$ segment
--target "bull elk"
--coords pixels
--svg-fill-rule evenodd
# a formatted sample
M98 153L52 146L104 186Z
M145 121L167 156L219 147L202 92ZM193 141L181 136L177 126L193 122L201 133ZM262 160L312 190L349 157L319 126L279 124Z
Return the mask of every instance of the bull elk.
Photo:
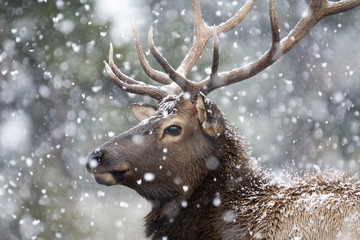
M272 44L264 55L248 65L225 72L218 72L219 60L219 45L217 35L231 30L243 20L254 5L255 0L248 0L234 16L225 22L214 26L207 26L202 17L199 0L192 0L192 10L194 25L194 37L192 46L176 71L158 51L153 41L152 27L149 31L148 38L150 52L161 66L165 73L151 68L143 52L137 33L133 23L133 32L136 49L142 67L148 76L162 85L155 86L138 81L125 75L115 65L113 59L113 49L110 44L109 61L105 65L107 72L114 83L127 92L149 96L159 101L156 107L144 104L134 104L130 106L133 115L140 123L136 126L104 143L90 154L86 167L98 183L105 185L113 185L120 184L133 189L146 199L152 203L152 211L145 217L146 225L146 236L153 239L360 239L360 182L357 175L351 177L346 173L336 174L332 173L310 174L301 177L295 177L287 184L277 183L267 176L264 171L259 169L247 152L242 143L241 138L227 122L216 104L206 97L212 90L250 78L272 64L296 45L310 30L317 22L326 16L347 11L360 5L360 0L347 0L332 2L325 0L311 0L303 16L296 25L284 38L280 38L278 23L274 0L269 0L269 9L272 38ZM206 42L212 37L214 41L213 56L210 75L201 81L191 81L186 77L196 63L204 49Z

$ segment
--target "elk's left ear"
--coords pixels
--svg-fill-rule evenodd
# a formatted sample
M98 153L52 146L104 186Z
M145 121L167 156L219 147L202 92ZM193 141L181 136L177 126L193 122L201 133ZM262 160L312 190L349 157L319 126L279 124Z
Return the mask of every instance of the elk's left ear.
M132 113L136 120L140 122L144 120L145 119L149 118L155 114L156 110L156 109L154 106L146 104L131 104L130 107L130 109Z
M206 106L204 100L204 96L200 94L197 97L196 102L196 106L198 117L198 119L203 129L206 134L212 137L217 137L221 131L222 130L222 126L218 123L216 119L211 118L208 116Z

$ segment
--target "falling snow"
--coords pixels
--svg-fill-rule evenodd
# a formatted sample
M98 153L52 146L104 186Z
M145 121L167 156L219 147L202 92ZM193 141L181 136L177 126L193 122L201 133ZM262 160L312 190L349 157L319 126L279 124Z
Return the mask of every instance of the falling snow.
M115 45L115 63L131 77L151 83L142 71L132 41L132 22L133 18L148 62L160 71L148 50L146 37L149 26L154 26L154 41L175 69L191 47L192 37L191 3L179 1L155 1L151 4L138 0L125 0L120 3L108 0L54 1L38 0L30 4L23 1L4 0L0 7L5 16L0 18L0 207L0 227L3 238L14 239L144 239L142 218L149 212L150 205L133 191L123 187L107 187L98 185L85 168L89 152L95 147L129 129L137 123L128 110L130 102L157 103L148 97L126 94L115 86L105 74L103 61L107 60L110 41ZM358 10L330 17L323 21L289 53L268 69L248 80L213 92L209 95L224 113L229 122L237 127L252 155L266 168L271 168L275 174L284 170L301 172L316 171L327 167L346 169L355 172L360 171L360 84L360 52L354 48L354 42L360 30ZM243 23L230 32L219 34L220 52L220 71L226 71L251 63L263 54L271 43L267 1L258 1ZM201 5L208 26L222 22L233 15L242 6L244 1L218 1L202 0ZM291 30L306 8L304 1L287 1L277 5L281 37ZM212 43L211 38L202 57L187 77L193 80L201 80L211 73ZM156 182L158 176L151 172L142 171L143 177L134 180L140 188ZM205 158L203 164L210 172L220 167L219 158ZM170 161L170 148L162 148L158 170L168 171L160 162ZM331 195L314 196L310 195L302 199L310 205L322 199L330 199ZM143 135L133 135L134 152L146 143ZM184 193L189 193L190 185L178 178L173 181ZM236 221L234 210L229 210L220 217L229 223ZM212 200L213 206L218 207L223 203L219 192ZM185 200L180 203L183 209L189 208L189 203ZM90 169L99 165L98 161L90 161ZM190 98L190 93L185 93L184 98ZM149 134L158 137L158 131Z
M154 180L155 179L155 175L152 173L145 173L144 176L144 180L149 182Z

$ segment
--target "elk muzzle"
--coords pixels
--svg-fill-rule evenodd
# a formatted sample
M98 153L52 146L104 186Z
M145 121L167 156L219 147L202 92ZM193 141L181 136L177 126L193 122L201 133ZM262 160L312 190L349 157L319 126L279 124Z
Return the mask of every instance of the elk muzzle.
M92 173L97 183L109 186L111 185L122 184L128 176L130 176L132 171L129 163L124 162L120 164L111 164L111 162L107 160L107 154L105 150L95 149L89 156L87 162L86 167L89 173Z

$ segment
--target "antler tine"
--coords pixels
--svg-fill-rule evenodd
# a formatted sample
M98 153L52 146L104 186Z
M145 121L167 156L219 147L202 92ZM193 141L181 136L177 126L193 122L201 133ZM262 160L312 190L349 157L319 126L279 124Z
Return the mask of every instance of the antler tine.
M126 83L130 84L134 84L136 85L140 83L137 81L127 76L120 71L115 64L113 58L113 47L112 43L110 43L109 56L109 64L108 64L111 70L115 75L116 76L121 79Z
M276 11L275 4L275 0L270 0L269 3L269 11L271 27L272 37L272 45L274 45L280 42L280 34L278 25L278 21Z
M214 45L213 48L213 59L211 68L210 81L211 85L217 86L219 80L218 75L219 57L219 43L217 33L215 28L214 27L213 32ZM202 87L203 89L203 86Z
M250 78L263 70L275 62L293 48L311 29L319 21L323 18L330 15L350 10L360 5L360 0L344 0L340 2L331 2L327 0L311 0L308 7L302 17L296 25L281 41L279 32L278 23L275 6L275 0L269 0L269 9L272 37L272 44L265 54L255 61L245 66L226 72L222 72L218 74L219 78L219 82L216 84L212 81L210 76L198 83L202 85L202 90L205 95L220 87L228 85Z
M230 31L232 29L242 22L244 18L245 18L252 8L256 1L257 0L248 0L238 12L232 17L225 22L220 24L216 27L218 33L222 33Z
M110 45L109 56L109 64L105 62L105 67L109 76L116 85L125 90L132 93L143 95L148 95L155 99L160 100L167 96L168 94L165 90L160 88L160 87L153 86L137 81L127 76L120 71L115 64L113 60L113 47L111 43Z
M141 45L135 26L134 21L132 23L132 28L135 46L136 46L137 54L140 61L140 63L145 73L152 79L160 83L165 85L173 83L172 82L172 81L167 74L164 73L156 70L152 68L151 67L145 57L143 53Z
M151 97L160 101L162 99L167 96L167 93L158 88L154 86L146 85L142 84L138 85L132 85L125 82L118 78L112 70L108 63L105 62L105 67L109 76L116 85L126 91L132 93L143 95L147 95Z
M194 24L194 33L193 44L191 48L188 53L179 66L176 71L183 76L187 76L188 74L196 63L204 49L205 46L208 40L213 34L213 28L216 28L216 32L219 33L226 32L232 29L240 23L247 15L253 6L256 0L247 0L243 7L231 18L225 22L220 24L216 26L210 27L205 23L202 17L199 0L192 0L192 12Z
M172 81L173 81L185 92L189 92L191 93L199 89L195 86L196 84L187 79L178 73L167 61L161 54L157 49L153 41L153 29L154 28L150 27L148 36L148 40L150 51L154 57L161 66L166 73L168 74Z
M360 4L359 0L345 0L337 2L331 2L327 0L322 0L322 7L324 7L324 16L328 16L331 15L336 14L350 10L358 6L360 6ZM316 1L312 1L315 3L316 3Z

